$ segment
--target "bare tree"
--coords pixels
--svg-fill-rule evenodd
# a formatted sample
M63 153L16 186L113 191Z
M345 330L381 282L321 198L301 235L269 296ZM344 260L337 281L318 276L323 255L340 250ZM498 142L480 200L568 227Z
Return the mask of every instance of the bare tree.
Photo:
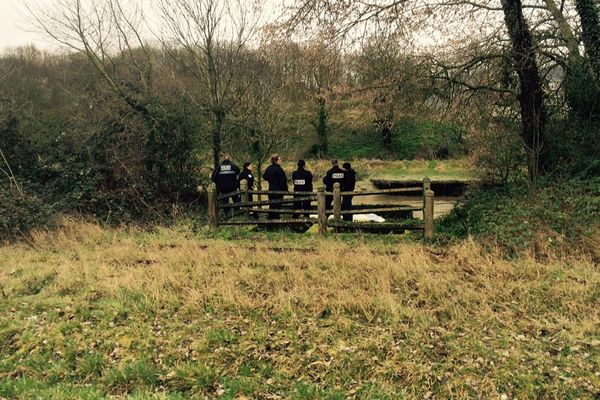
M412 2L397 0L385 0L369 2L355 1L346 2L335 0L305 0L296 6L290 19L292 23L305 22L310 16L315 17L327 24L337 24L334 31L344 33L361 25L367 32L381 24L393 25L400 33L408 25L415 32L422 32L423 27L431 24L427 19L432 18L445 27L448 34L450 29L455 28L460 32L466 30L459 25L469 21L480 26L479 36L484 36L480 41L490 38L498 38L505 41L506 31L511 45L511 65L519 80L518 98L522 125L521 136L528 155L528 166L530 178L534 180L543 168L547 146L545 139L545 108L541 73L538 65L536 47L524 10L529 10L533 13L547 12L545 6L536 2L524 6L520 0L456 0L423 0ZM472 68L487 64L487 60L495 60L506 57L504 54L496 55L491 54L464 63L451 78L456 83L461 83L471 91L486 89L496 90L500 93L511 92L503 88L496 88L492 85L484 85L474 84L468 73L466 79L459 78ZM544 26L545 21L542 17L535 27ZM332 13L334 17L327 18L327 13ZM422 16L414 19L415 14ZM505 18L500 19L498 13Z
M371 116L383 145L388 151L392 151L392 134L396 123L401 114L416 113L422 102L423 85L429 83L428 69L421 66L417 60L394 34L388 34L383 32L365 40L358 54L353 59L352 73L357 81L354 93L370 104Z
M165 48L182 69L192 75L197 85L195 100L211 117L212 158L215 166L219 163L222 147L224 125L230 113L243 97L251 83L261 71L257 71L252 75L243 74L245 54L255 37L259 28L262 5L259 1L245 2L241 0L155 0L156 7L159 12L164 27L161 33L161 40Z
M147 103L152 91L154 67L150 51L142 37L143 23L143 16L139 7L132 5L125 7L122 0L87 1L77 0L53 0L45 5L28 3L22 3L34 26L60 44L85 56L112 90L135 111L147 118L152 118Z
M315 130L318 140L318 155L327 155L329 151L329 134L330 128L329 123L330 111L335 97L340 91L343 72L343 62L342 55L335 41L326 41L323 37L302 48L302 72L301 77L307 97L311 99L316 106L316 118L309 121Z
M237 156L253 162L256 166L257 187L261 188L264 165L272 154L286 151L297 137L297 132L291 132L285 129L285 121L294 111L294 103L288 101L286 97L289 89L288 82L276 65L278 61L270 57L261 57L269 51L261 49L253 56L249 56L246 64L249 71L258 70L263 72L253 81L239 105L232 113L232 121L233 129L236 133L234 142L229 146Z

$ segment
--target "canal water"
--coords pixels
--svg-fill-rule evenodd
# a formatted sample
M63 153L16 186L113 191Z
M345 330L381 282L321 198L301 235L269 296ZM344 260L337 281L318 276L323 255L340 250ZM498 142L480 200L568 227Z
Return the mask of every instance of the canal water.
M386 195L370 195L368 196L356 196L353 200L353 204L392 204L405 205L413 207L422 207L423 203L423 198L420 196L408 196ZM449 214L455 206L460 197L435 197L434 202L434 217L437 218L441 216ZM423 215L422 211L416 211L412 213L416 219L423 219Z

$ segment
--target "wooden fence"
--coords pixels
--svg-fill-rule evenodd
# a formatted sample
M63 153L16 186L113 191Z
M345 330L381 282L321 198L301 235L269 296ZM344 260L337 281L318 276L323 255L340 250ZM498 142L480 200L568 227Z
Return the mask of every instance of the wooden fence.
M208 213L210 226L216 228L222 225L311 225L317 223L321 234L326 234L328 226L338 230L349 229L368 230L372 229L381 230L385 229L398 230L422 230L426 238L432 238L434 229L434 193L431 189L431 181L425 177L422 186L405 188L365 191L342 192L339 183L335 183L333 192L327 192L323 189L313 192L265 191L248 189L247 181L241 181L239 191L218 195L214 183L208 189ZM344 196L387 195L422 192L423 200L422 206L400 205L396 204L354 205L351 210L342 210L342 200ZM413 220L389 222L352 222L343 220L344 215L368 214L373 213L384 215L411 214L415 211L423 211L423 222ZM310 204L310 208L305 210L296 208L294 203L305 202ZM265 214L279 214L278 218L264 219L260 217ZM282 198L262 200L263 195L275 195ZM327 209L327 195L332 197L332 209ZM274 205L282 208L275 209L262 207ZM281 215L292 216L292 218L282 218ZM239 201L229 202L231 198ZM250 197L256 197L251 202Z

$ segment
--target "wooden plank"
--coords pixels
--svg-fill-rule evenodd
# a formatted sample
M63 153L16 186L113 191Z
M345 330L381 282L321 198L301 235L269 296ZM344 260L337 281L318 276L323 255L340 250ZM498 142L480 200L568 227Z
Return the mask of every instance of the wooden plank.
M240 210L242 211L238 211L231 213L224 213L222 218L220 219L223 220L229 220L236 217L247 214L246 210Z
M372 222L356 222L334 221L329 221L329 226L337 228L344 228L367 229L395 229L418 230L422 230L424 229L423 225L415 224L402 223L384 222L380 223Z
M242 203L246 203L250 202L249 198L248 189L248 180L244 179L243 178L240 182L240 189L242 192L241 197L241 201Z
M315 197L298 197L300 198L287 199L275 200L271 200L252 202L245 203L239 202L241 203L225 204L219 205L219 209L233 208L258 206L276 204L286 204L293 203L299 201L306 201L310 200L313 201Z
M424 215L424 227L425 237L429 239L433 239L434 225L434 192L428 189L425 196Z
M303 210L287 209L285 208L272 210L270 209L265 209L249 208L248 211L252 213L265 213L288 214L316 214L318 210L314 209Z
M326 208L326 197L324 189L319 189L317 197L318 220L319 228L318 230L320 235L327 235L327 228L328 224Z
M364 191L342 192L341 195L344 196L350 195L354 196L377 195L388 194L392 194L410 192L419 192L424 189L421 187L407 187L409 188L387 189L383 189L371 191Z
M218 196L218 200L222 200L227 199L231 197L239 195L243 193L243 191L239 190L237 191L224 194Z
M353 204L352 206L352 210L365 210L373 208L381 209L385 209L401 207L415 207L413 206L408 204L404 204L398 203L400 204Z
M250 194L268 194L289 195L295 195L312 196L316 196L316 192L300 192L280 191L273 191L255 190L251 190L247 192Z
M254 220L250 219L248 220L231 220L225 221L220 223L220 225L269 225L306 224L313 224L318 221L315 219L288 219L258 220Z
M341 220L341 203L342 199L341 194L341 187L340 183L336 182L334 185L333 206L333 211L334 219L337 220Z
M356 209L351 210L347 210L341 211L341 215L351 215L362 214L377 213L381 214L394 212L409 211L421 211L424 209L421 207L397 207L391 208L378 208L368 209L354 210Z

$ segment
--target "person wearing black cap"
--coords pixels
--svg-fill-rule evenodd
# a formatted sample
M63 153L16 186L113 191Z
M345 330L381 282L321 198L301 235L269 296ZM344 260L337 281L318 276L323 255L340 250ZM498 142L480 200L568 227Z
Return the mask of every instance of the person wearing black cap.
M343 191L350 192L355 190L356 182L356 171L352 169L351 164L347 162L343 164L344 175ZM353 196L349 195L344 195L346 196L342 196L342 202L341 206L343 211L352 209L352 200ZM349 214L343 215L343 220L351 222L353 219L353 215Z
M225 194L238 191L238 176L241 170L233 163L232 163L228 155L224 155L223 161L214 169L212 176L212 180L216 185L219 194ZM240 202L240 195L232 196L233 203ZM229 203L229 198L221 200L222 203Z
M292 173L292 181L294 185L294 192L313 192L313 176L311 172L305 169L305 160L299 160L297 164L298 167L297 170ZM306 210L310 209L311 200L305 200L301 201L294 202L294 210ZM298 218L302 214L294 214L294 218ZM306 197L306 195L296 195L293 197ZM302 215L306 218L310 217L308 213Z
M263 177L269 184L269 191L288 191L288 186L287 177L281 165L281 157L277 155L273 155L271 158L271 165L264 171ZM269 200L281 200L284 196L281 194L269 194ZM271 212L267 215L269 219L278 219L281 215L275 212ZM281 203L276 204L270 204L269 209L274 210L283 208Z
M332 159L332 168L327 171L326 175L323 179L323 183L325 184L326 188L326 192L333 192L333 188L335 183L340 183L342 192L345 190L344 185L344 171L339 167L337 159ZM326 198L326 209L332 209L333 196L329 194Z

